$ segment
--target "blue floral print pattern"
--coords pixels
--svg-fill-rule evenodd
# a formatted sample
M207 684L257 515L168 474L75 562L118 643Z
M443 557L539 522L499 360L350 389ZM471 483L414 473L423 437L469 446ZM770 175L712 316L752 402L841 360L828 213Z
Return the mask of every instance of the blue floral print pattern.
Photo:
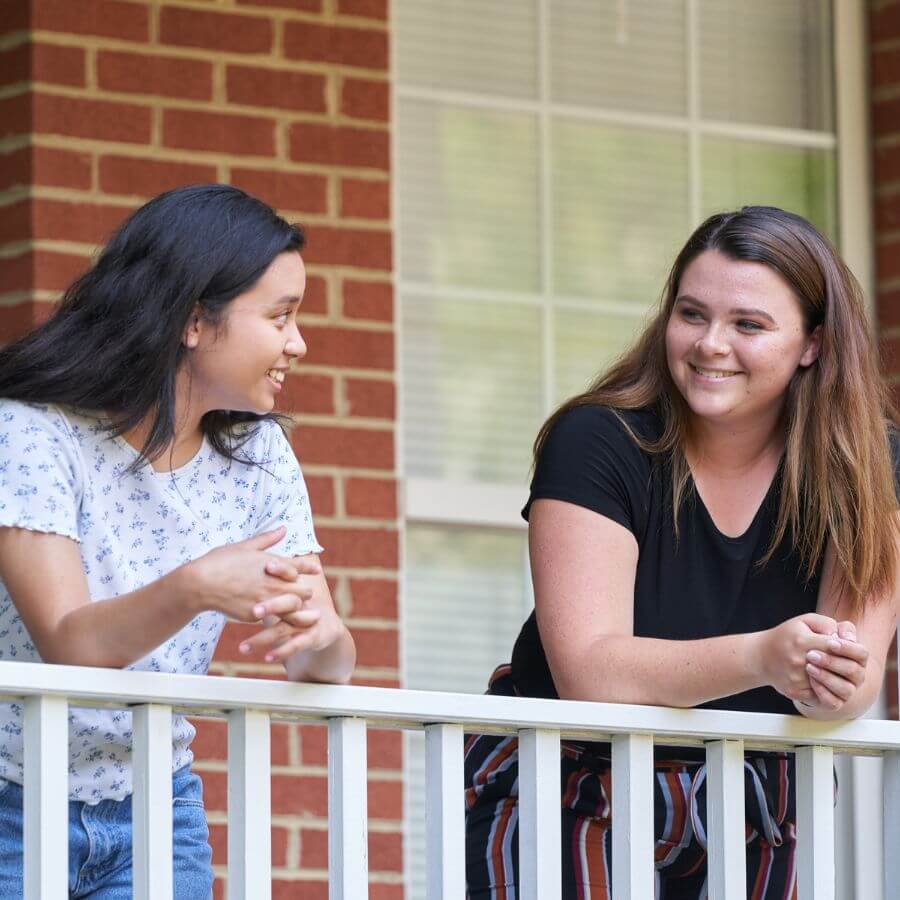
M261 422L237 454L261 463L261 468L227 460L205 441L193 460L176 470L160 474L146 464L135 474L126 471L138 453L122 438L111 438L99 419L67 409L1 399L0 404L0 525L59 534L78 542L90 597L93 602L136 590L210 550L286 524L287 536L270 551L285 556L321 552L314 530L306 486L294 453L277 422ZM105 799L119 800L131 793L131 714L126 710L70 708L69 798L93 804ZM166 673L206 674L226 619L220 613L206 612L199 615L164 644L127 668ZM42 661L4 584L0 580L0 660ZM4 702L0 706L0 778L23 783L22 706ZM196 731L183 716L173 716L173 773L193 760L190 745Z

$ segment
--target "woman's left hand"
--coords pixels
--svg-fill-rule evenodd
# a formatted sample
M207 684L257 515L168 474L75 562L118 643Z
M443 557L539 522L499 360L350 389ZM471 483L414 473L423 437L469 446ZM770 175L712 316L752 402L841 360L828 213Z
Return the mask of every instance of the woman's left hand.
M811 700L804 702L805 706L817 706L835 712L839 710L854 697L865 681L869 653L867 648L856 640L856 629L852 622L844 621L838 624L838 632L828 640L828 652L810 651L807 655L807 668L812 696Z
M346 627L331 605L317 605L314 600L307 600L299 610L289 602L292 595L274 597L259 604L253 611L258 614L264 627L261 631L241 643L239 651L246 654L266 651L265 662L284 662L287 658L300 651L318 652L329 647L346 632ZM290 559L267 562L266 573L290 582L307 577L298 573Z

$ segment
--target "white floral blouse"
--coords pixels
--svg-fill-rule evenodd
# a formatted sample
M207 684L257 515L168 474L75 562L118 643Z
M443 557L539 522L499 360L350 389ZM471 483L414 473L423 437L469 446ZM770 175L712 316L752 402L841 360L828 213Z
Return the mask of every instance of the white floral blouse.
M135 475L125 471L138 453L122 438L111 438L98 419L72 410L0 399L0 525L60 534L78 542L92 602L140 588L215 547L241 540L284 523L288 534L271 552L287 556L322 551L316 540L305 483L293 451L277 422L261 422L239 453L261 463L259 467L228 461L205 441L192 460L173 472L157 473L146 463ZM93 804L105 799L122 799L131 793L131 714L124 710L71 708L70 713L69 798ZM226 619L220 613L207 612L200 614L164 644L127 668L168 673L206 674ZM42 662L4 584L0 579L0 660ZM22 709L19 703L0 703L0 778L23 782ZM193 760L189 746L196 731L182 715L173 717L173 772Z

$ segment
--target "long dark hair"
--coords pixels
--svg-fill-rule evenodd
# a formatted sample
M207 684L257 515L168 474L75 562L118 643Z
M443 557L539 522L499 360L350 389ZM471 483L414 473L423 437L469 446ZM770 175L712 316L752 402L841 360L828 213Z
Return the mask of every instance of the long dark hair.
M657 312L633 346L583 393L569 400L544 423L535 445L536 459L557 419L572 407L595 404L619 410L654 406L661 410L665 426L658 441L648 442L631 433L643 449L672 459L674 515L677 527L678 506L688 486L690 473L683 451L688 435L688 409L670 375L664 337L685 268L702 252L715 249L730 259L762 263L780 275L793 290L802 311L808 333L821 325L821 350L814 364L797 370L788 387L785 415L786 444L781 497L775 533L762 562L767 562L787 534L801 557L806 576L812 578L830 537L845 588L856 611L869 599L881 599L891 588L898 568L894 548L896 499L887 429L898 421L888 384L879 369L879 353L869 325L861 287L829 241L802 217L773 207L749 206L733 212L712 215L696 229L678 255L666 281Z
M280 252L301 250L306 240L301 229L278 216L269 206L235 187L223 184L203 184L179 188L159 195L131 214L113 235L92 266L68 288L53 315L45 323L0 351L0 397L39 403L60 404L103 415L112 434L119 436L152 417L146 441L132 469L158 457L170 445L175 433L176 375L188 352L181 341L192 311L199 305L205 318L218 326L230 301L253 286ZM216 409L204 415L200 426L212 446L228 459L251 463L235 454L253 431L241 424L279 417Z

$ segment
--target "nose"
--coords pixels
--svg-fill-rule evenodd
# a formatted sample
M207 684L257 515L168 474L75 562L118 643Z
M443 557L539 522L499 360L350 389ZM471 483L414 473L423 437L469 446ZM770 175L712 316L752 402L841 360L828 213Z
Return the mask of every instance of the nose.
M301 334L297 323L293 322L290 329L284 349L284 353L288 356L298 358L303 358L307 352L307 346Z
M730 350L723 328L718 327L715 323L710 323L709 327L705 329L698 339L696 345L698 352L705 356L720 356L727 355Z

